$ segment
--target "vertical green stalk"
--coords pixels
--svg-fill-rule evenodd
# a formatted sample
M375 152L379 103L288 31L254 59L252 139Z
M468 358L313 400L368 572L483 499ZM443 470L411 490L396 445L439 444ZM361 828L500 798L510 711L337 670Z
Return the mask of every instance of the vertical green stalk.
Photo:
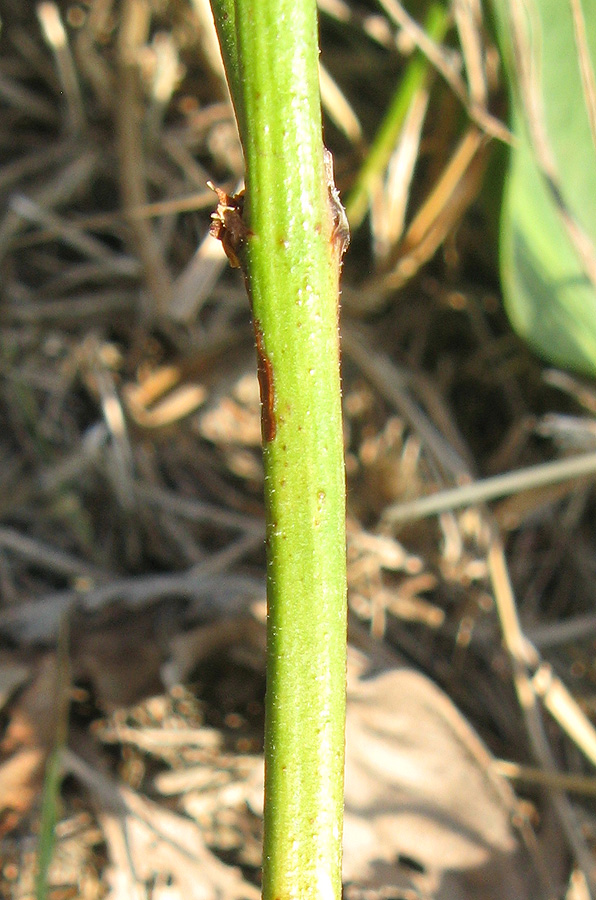
M338 287L343 241L341 211L324 160L317 65L318 48L315 0L212 0L245 155L247 192L243 203L236 197L220 203L217 230L232 261L242 265L252 306L261 390L267 522L268 592L268 634L265 757L265 826L263 876L263 900L331 900L340 898L343 786L346 645L345 494L339 372Z
M62 754L67 744L70 691L69 631L68 618L64 618L61 623L58 644L55 706L56 710L56 726L54 746L46 762L42 799L37 859L37 867L35 891L35 900L46 900L50 892L49 885L49 871L53 856L56 840L56 825L58 820L60 803L60 793L62 782Z

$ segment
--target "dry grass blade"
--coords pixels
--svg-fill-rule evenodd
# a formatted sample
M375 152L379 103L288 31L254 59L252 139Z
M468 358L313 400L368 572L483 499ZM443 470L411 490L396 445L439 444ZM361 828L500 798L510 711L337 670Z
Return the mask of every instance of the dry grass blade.
M104 243L94 238L80 228L75 224L65 221L55 213L45 210L36 202L24 196L14 193L10 201L10 209L23 219L44 229L39 236L41 240L48 240L55 236L59 238L63 243L90 259L101 263L102 269L113 275L122 275L130 277L139 276L140 270L138 262L132 258L117 254L111 253Z
M92 389L97 395L111 440L106 444L106 451L110 461L107 471L113 483L116 497L123 509L130 512L134 506L134 495L132 483L134 478L134 457L128 432L126 419L113 375L103 357L100 343L92 334L88 339L83 349L84 356L82 361L89 374Z
M457 0L454 4L454 16L458 32L468 80L468 90L470 99L474 107L486 109L488 101L488 89L484 61L483 43L481 34L482 22L480 3L476 0Z
M201 522L209 522L224 527L239 529L253 535L264 536L264 520L242 515L202 501L182 496L157 487L139 484L136 488L137 495L146 503L166 510L182 517Z
M73 135L77 135L83 130L85 122L82 95L76 68L70 49L58 6L50 0L45 0L37 4L37 14L44 36L54 55L64 97L68 107L67 120L69 130Z
M384 514L387 521L396 524L451 510L486 502L518 492L527 491L573 479L580 479L596 474L596 452L555 461L516 472L506 473L481 481L438 492L433 495L415 500L410 503L400 503L388 508Z
M400 287L413 277L421 266L430 259L478 192L485 171L488 149L486 136L474 127L466 132L429 196L415 216L394 255L398 256L398 262L384 279L385 290L393 290Z
M386 181L382 195L380 194L377 203L373 197L371 209L371 229L373 234L375 254L382 264L386 262L392 250L398 243L403 233L407 207L414 172L418 159L423 128L426 117L430 95L428 89L420 89L414 96L397 145L388 165Z
M596 149L596 79L592 65L588 46L585 21L581 4L578 0L569 0L572 11L575 39L577 50L577 56L581 75L584 99L590 125L593 144Z
M138 71L140 52L149 24L147 6L140 0L125 0L119 37L120 88L117 104L117 132L121 167L120 174L124 213L128 218L137 251L143 264L151 299L150 317L160 317L166 313L170 305L172 285L162 248L150 222L131 214L131 210L141 208L148 203L141 124L140 101L138 83Z
M433 65L443 76L458 96L466 96L465 84L460 76L457 56L429 39L425 31L407 12L398 0L382 0L381 4L389 18L397 25L403 29L413 43L420 49Z
M229 95L226 78L212 13L208 0L192 0L192 4L199 26L199 38L210 64L211 70L216 73L229 99Z
M23 557L35 565L68 577L79 578L89 578L95 581L104 581L107 577L107 573L68 553L46 544L37 539L29 537L3 525L0 529L0 546L5 550Z
M532 686L548 711L575 744L585 755L592 765L596 766L596 730L586 715L559 678L555 676L549 664L542 663L536 671L532 679Z
M564 621L535 626L528 633L528 637L538 649L545 651L563 644L568 644L591 636L596 630L596 613L587 613L583 615L572 616Z
M159 428L173 423L195 411L206 399L206 389L200 384L179 385L183 374L178 366L167 366L151 374L139 385L127 385L125 392L125 400L128 411L137 424L147 428Z
M190 322L194 320L209 297L215 284L223 272L227 262L221 243L213 238L211 234L207 234L197 249L194 256L185 269L178 277L174 284L172 301L170 307L170 314L173 320L179 322Z
M508 760L496 760L493 765L496 771L509 779L530 785L537 785L590 797L596 796L596 779L589 777L583 777L578 775L547 771L533 767L520 765Z
M41 187L37 188L29 197L40 209L51 208L67 202L87 185L95 172L98 161L98 155L95 150L85 149L73 159L68 159L59 171L50 176ZM16 213L12 211L6 213L0 224L0 258L4 257L16 235L22 227L22 218Z
M62 162L68 154L70 143L66 141L58 141L48 147L37 148L4 165L0 169L0 191L6 191L14 184L31 176L41 172Z
M116 784L71 752L67 750L63 755L63 766L84 783L100 803L100 817L104 827L112 862L114 879L121 879L126 875L128 895L120 893L125 886L122 882L113 884L116 897L136 895L148 879L165 878L170 881L175 895L186 900L216 900L220 896L255 899L260 894L243 880L238 871L224 865L205 846L200 829L191 821L141 797L125 786Z
M531 672L537 669L539 662L538 654L523 633L519 621L516 603L500 538L494 535L490 545L488 558L492 583L504 641L513 663L513 678L533 751L537 759L546 771L556 771L555 760L547 738L537 700L537 694L532 683ZM553 791L551 797L569 845L592 890L594 889L592 874L591 854L579 827L575 812L561 791Z
M324 109L334 123L357 148L362 146L363 140L362 128L358 117L337 83L326 69L322 63L319 63L319 75L321 95L321 101Z
M110 290L86 292L62 299L37 301L30 299L24 302L20 292L8 290L10 302L5 310L6 320L19 324L44 322L52 324L73 323L96 325L111 317L123 314L130 315L138 306L138 297L134 293L122 290Z
M384 355L372 352L362 333L352 327L345 330L343 338L343 349L354 360L365 376L371 380L382 395L403 414L437 459L442 470L456 480L467 472L467 464L456 449L445 440L435 426L411 398L407 389L409 379L407 373L395 365Z
M460 74L457 55L443 47L439 47L429 39L425 32L407 12L398 0L381 0L381 4L391 20L401 27L412 41L424 54L445 80L455 94L462 103L471 120L487 135L508 143L512 141L511 134L501 121L488 113L484 107L477 104L473 98L469 98L467 88ZM469 55L469 41L466 39L466 47Z
M52 105L0 72L0 98L28 116L45 124L56 125L58 121L58 115Z
M45 597L21 603L17 608L0 611L0 626L4 632L27 644L52 642L57 636L61 619L66 613L80 605L90 612L99 611L114 603L119 603L124 608L136 609L168 598L189 600L194 616L217 617L224 612L244 612L254 601L262 598L264 589L261 579L235 575L217 575L218 567L225 568L262 543L262 538L249 537L240 542L228 552L224 551L206 563L197 565L184 572L173 574L117 579L104 586L92 588L84 592L74 590L50 593Z
M487 73L487 60L493 50L486 45L479 5L464 0L453 7L468 79L467 87L460 74L461 60L459 55L431 38L408 14L398 2L388 0L383 5L388 17L402 29L401 35L411 42L446 80L451 90L465 106L470 121L444 167L442 159L455 135L452 109L445 109L442 113L450 124L433 137L437 146L432 165L437 173L420 208L413 213L404 236L406 207L411 191L415 167L423 161L418 158L427 151L425 144L434 116L427 116L427 107L433 110L436 104L450 105L438 89L426 77L409 98L409 112L394 149L384 189L386 159L380 149L382 144L385 153L391 127L389 110L373 144L369 160L378 160L376 173L370 162L363 167L355 188L348 200L348 215L357 227L366 211L361 187L366 183L370 197L372 235L382 276L371 284L367 308L372 308L391 292L403 286L415 276L423 264L431 259L479 194L489 156L490 137L511 141L506 128L488 113L489 81ZM404 95L412 80L415 57L411 60L402 79ZM449 23L446 19L436 35L442 35ZM495 91L494 76L490 83L491 93ZM394 100L388 110L398 109Z

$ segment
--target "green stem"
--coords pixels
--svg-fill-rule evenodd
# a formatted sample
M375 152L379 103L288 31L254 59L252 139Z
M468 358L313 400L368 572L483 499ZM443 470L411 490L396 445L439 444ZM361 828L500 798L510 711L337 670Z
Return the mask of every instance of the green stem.
M35 900L46 900L50 892L49 885L49 870L53 858L56 839L56 825L59 817L60 795L63 774L62 769L62 754L67 745L70 690L69 627L68 621L65 617L61 623L58 641L56 691L55 703L56 709L56 729L53 749L50 753L45 767L37 858L37 867L35 891Z
M340 211L325 168L317 68L318 54L316 0L212 0L238 119L246 162L246 196L241 225L247 229L238 241L238 221L227 236L243 266L253 312L261 383L267 520L268 628L265 757L265 823L263 879L263 900L332 900L341 896L341 865L346 654L345 493L339 371L338 290L342 243Z

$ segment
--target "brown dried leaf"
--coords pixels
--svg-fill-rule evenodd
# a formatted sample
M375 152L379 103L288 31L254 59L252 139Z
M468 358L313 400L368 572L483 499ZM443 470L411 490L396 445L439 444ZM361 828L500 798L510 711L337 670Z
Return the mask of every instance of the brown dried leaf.
M54 654L47 654L37 665L33 680L22 693L12 708L6 732L0 746L0 752L5 757L0 766L0 814L3 824L0 830L6 833L17 825L21 817L27 813L40 791L45 761L54 741L56 716L56 659Z
M43 769L47 753L39 747L18 750L0 765L0 835L6 834L16 827L23 816L29 811L40 791Z
M516 798L506 781L493 776L490 753L447 696L420 672L400 667L354 682L349 687L346 738L346 795L344 851L344 880L375 890L410 878L420 891L436 900L497 900L505 896L512 900L533 900L544 895L537 873L537 860L530 858L511 822L522 818Z

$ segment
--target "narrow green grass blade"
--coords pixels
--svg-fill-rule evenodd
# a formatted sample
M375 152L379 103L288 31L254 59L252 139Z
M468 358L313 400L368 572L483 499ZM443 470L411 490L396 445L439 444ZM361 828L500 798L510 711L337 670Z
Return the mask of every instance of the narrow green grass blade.
M55 830L58 818L59 798L62 779L60 750L54 749L48 758L45 771L41 815L41 820L37 859L36 900L46 900L48 893L48 875L53 856L55 843Z
M48 896L48 877L55 846L55 832L59 813L62 776L61 754L67 742L70 686L70 670L68 654L68 624L65 618L62 623L58 642L56 692L55 705L57 710L56 731L54 746L46 763L43 791L37 859L37 869L35 893L36 900L45 900Z

